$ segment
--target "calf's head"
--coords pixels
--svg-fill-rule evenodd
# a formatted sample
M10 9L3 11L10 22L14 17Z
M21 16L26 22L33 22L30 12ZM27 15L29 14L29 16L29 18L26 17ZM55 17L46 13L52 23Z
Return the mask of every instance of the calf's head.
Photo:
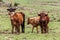
M10 12L8 14L12 20L13 18L13 16L15 13L16 8L10 8L6 10Z
M44 21L42 22L46 21L48 14L42 13L38 14L39 17L40 15L40 21Z
M6 10L9 11L9 15L10 15L14 14L12 13L15 12L16 8L10 8Z

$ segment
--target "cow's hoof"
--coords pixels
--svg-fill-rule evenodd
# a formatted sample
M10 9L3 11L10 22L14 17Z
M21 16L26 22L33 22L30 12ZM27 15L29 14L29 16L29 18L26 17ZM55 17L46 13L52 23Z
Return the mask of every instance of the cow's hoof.
M21 32L24 33L26 32Z

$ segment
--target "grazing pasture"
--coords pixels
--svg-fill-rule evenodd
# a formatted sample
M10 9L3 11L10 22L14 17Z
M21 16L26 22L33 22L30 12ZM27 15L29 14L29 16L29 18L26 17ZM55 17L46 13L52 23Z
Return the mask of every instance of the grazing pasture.
M16 34L11 34L11 31L12 27L10 21L9 14L8 16L8 12L7 9L6 11L7 7L0 7L0 40L60 40L60 0L14 0L12 1L14 5L14 2L18 2L19 3L18 7L20 7L16 10L17 12L22 11L24 13L25 13L26 16L25 17L26 21L25 19L25 33L22 33L18 35ZM35 28L34 31L35 32L31 33L32 25L27 25L27 18L30 17L36 17L38 14L39 13L42 11L44 11L48 12L49 18L50 16L50 21L48 25L49 27L49 33L45 34L41 34L40 27L41 26L37 26L39 27L38 31L39 29L39 33L37 35ZM7 1L9 0L4 0L5 2L8 1L6 2L11 2L11 0Z

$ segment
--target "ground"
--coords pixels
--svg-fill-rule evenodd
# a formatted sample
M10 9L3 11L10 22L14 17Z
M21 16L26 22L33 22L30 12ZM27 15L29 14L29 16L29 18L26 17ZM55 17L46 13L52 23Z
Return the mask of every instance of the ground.
M21 7L28 7L25 10L24 9L21 9L19 8L16 11L21 11L25 13L26 16L25 16L26 21L25 21L25 33L20 33L18 36L17 34L11 34L11 29L12 27L11 27L10 19L8 14L8 11L6 9L7 9L7 7L0 7L0 40L60 40L60 22L58 20L60 20L60 0L23 0L21 1L21 0L14 0L12 1L14 3L15 2L21 3L19 4L19 7L21 6ZM41 34L41 31L40 31L40 26L39 26L39 33L37 34L36 30L34 29L34 32L33 33L31 33L31 30L32 30L32 25L27 25L27 19L28 17L34 17L37 16L38 13L40 13L41 11L47 11L47 12L50 12L48 14L50 18L50 21L48 25L49 26L49 33L46 34ZM11 2L10 0L9 1L8 0L4 0L4 1L8 1L8 2L10 1ZM31 10L29 10L31 8ZM31 11L32 10L32 11Z

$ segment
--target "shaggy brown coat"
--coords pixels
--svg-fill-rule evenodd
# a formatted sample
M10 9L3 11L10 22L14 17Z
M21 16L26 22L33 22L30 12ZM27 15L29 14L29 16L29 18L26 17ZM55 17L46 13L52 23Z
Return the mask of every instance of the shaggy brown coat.
M35 26L38 34L38 29L39 21L40 17L38 15L37 17L29 18L28 19L28 24L31 24L33 26L32 30L32 34Z
M48 31L49 27L48 29L49 18L48 14L47 14L43 12L37 15L40 16L39 23L40 21L41 33L48 33Z

